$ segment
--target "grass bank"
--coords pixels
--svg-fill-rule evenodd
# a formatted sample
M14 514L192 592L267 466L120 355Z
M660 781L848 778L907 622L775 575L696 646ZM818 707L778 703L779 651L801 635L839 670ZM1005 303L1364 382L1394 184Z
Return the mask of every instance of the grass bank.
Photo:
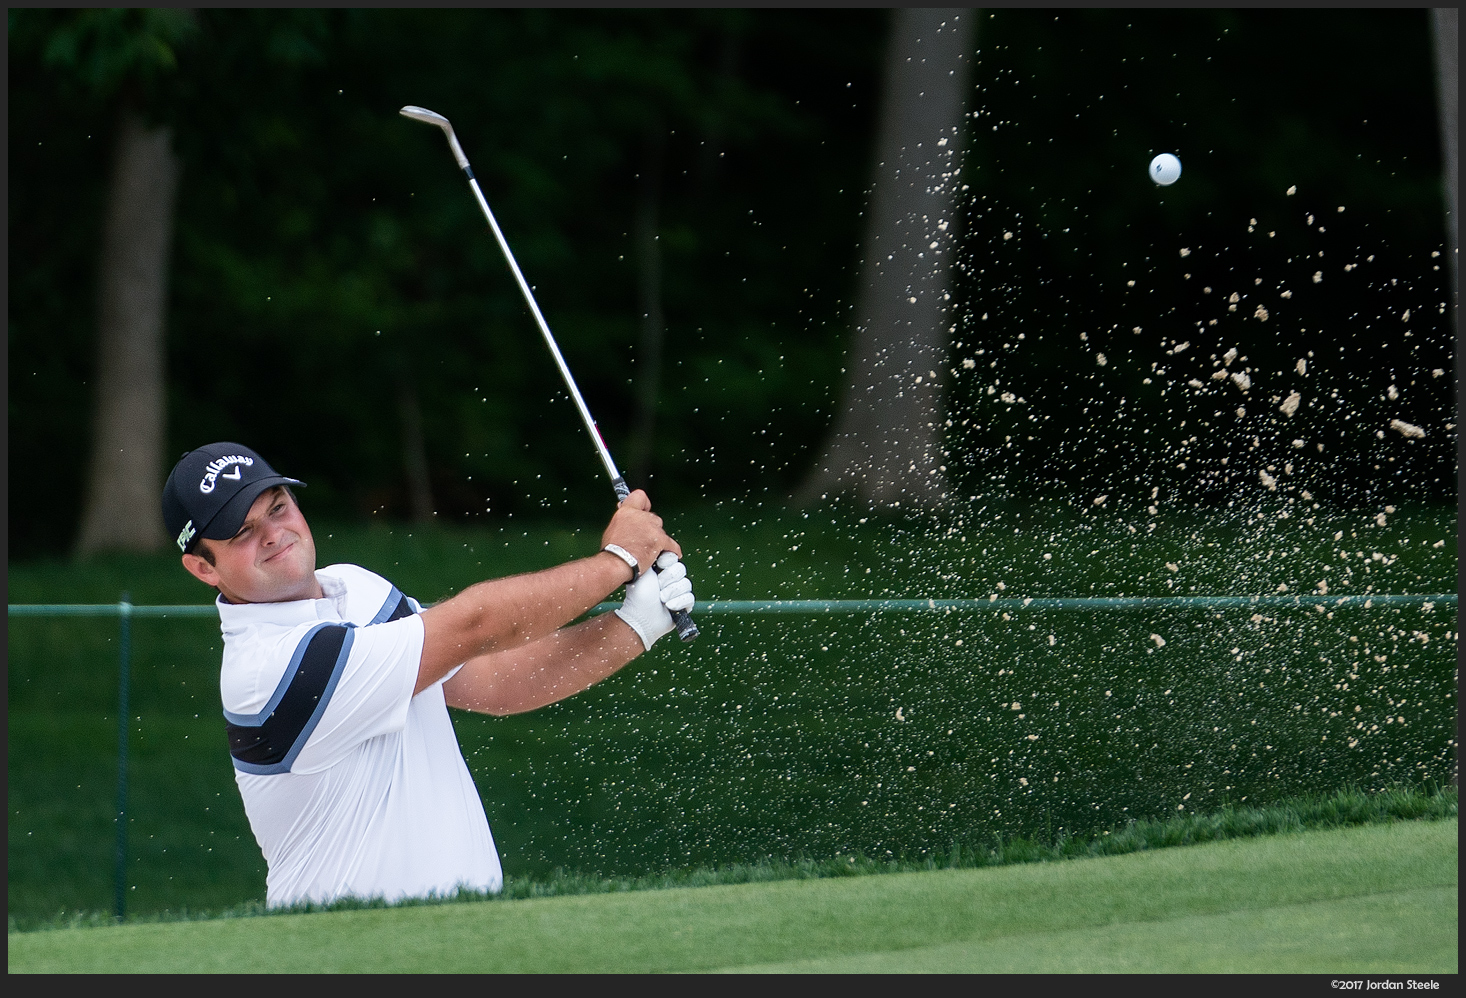
M9 936L10 972L414 972L1007 971L1455 973L1457 966L1457 821L1452 819L1278 835L1058 863L546 898L498 904L454 904L33 933Z
M390 906L380 899L343 899L328 905L305 904L268 910L257 899L218 910L188 909L133 913L125 921L135 924L287 915L414 906L522 900L526 899L771 882L992 867L1113 856L1220 841L1409 821L1437 821L1458 818L1458 792L1453 786L1426 791L1405 787L1371 794L1353 789L1261 807L1228 807L1210 814L1181 813L1163 818L1133 821L1086 836L1064 833L1052 838L998 837L979 848L955 843L944 857L879 859L863 854L737 864L725 867L676 869L630 877L603 877L558 869L546 875L509 875L500 894L465 893L447 898L413 899ZM109 926L118 922L109 912L61 912L49 919L9 919L10 933Z

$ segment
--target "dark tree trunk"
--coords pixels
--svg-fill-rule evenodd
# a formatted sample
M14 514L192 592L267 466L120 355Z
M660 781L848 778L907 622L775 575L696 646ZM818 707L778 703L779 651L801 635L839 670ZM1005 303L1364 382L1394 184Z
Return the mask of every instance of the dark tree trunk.
M714 116L708 123L700 149L696 178L697 191L700 197L706 197L709 191L719 178L726 137L721 119ZM742 46L740 34L730 28L725 28L721 35L719 47L717 79L720 87L733 87L737 81Z
M418 523L428 523L433 520L435 512L425 448L425 435L420 405L414 382L407 377L399 382L398 404L402 436L404 471L406 475L412 519Z
M1458 294L1458 135L1459 113L1458 42L1458 10L1454 8L1437 8L1432 10L1432 22L1435 45L1438 82L1438 104L1446 199L1448 241L1452 296L1453 324Z
M956 233L959 156L972 55L974 13L958 9L899 9L893 13L893 29L885 72L884 96L853 340L845 365L847 374L843 403L823 452L795 496L796 501L809 504L845 492L872 506L906 509L934 508L945 502L943 385L949 347L948 280Z
M77 549L82 556L108 550L150 551L167 544L159 511L165 437L164 337L169 261L179 169L168 128L150 128L134 113L122 111L104 228L101 261L94 430L88 492Z
M665 329L662 301L662 263L658 230L665 138L662 127L654 126L647 134L638 185L636 216L634 224L638 275L638 301L642 312L640 343L636 355L636 413L629 470L633 487L646 487L653 456Z

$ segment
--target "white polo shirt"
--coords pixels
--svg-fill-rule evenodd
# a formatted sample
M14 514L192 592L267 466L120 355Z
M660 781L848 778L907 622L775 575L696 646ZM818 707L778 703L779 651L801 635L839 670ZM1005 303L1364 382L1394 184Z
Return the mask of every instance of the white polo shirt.
M237 782L253 832L267 862L267 904L324 903L344 897L399 899L453 893L458 887L494 892L503 886L500 862L478 792L467 769L447 711L441 681L413 696L424 639L421 606L376 574L354 565L336 565L316 571L325 599L239 605L217 600L224 643L220 686Z

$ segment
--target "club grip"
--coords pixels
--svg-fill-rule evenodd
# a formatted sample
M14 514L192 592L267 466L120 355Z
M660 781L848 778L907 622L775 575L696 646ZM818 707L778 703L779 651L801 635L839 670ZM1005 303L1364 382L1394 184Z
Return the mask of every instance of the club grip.
M684 642L691 642L698 636L699 631L689 611L685 610L678 610L671 613L679 638Z
M688 610L675 610L670 611L678 636L684 643L693 641L699 635L699 631Z
M689 611L685 610L670 611L679 638L684 642L690 642L698 637L699 631ZM618 503L625 500L629 495L631 490L622 477L618 475L613 478L612 484L617 496Z

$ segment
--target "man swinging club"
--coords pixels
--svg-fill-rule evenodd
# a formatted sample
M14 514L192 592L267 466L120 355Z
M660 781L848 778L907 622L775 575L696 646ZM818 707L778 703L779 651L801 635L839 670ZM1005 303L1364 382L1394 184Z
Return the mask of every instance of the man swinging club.
M276 473L257 453L239 444L223 442L193 450L176 463L163 489L162 514L189 573L216 590L224 644L220 686L236 778L254 834L267 861L267 904L322 903L345 897L396 899L501 889L503 873L485 813L455 737L447 706L502 716L527 711L567 698L614 673L675 627L669 610L689 610L695 601L677 542L665 533L644 491L632 492L611 517L598 554L539 572L481 582L427 609L364 567L342 564L317 570L313 537L289 487L304 484ZM566 626L624 584L626 596L616 612Z

